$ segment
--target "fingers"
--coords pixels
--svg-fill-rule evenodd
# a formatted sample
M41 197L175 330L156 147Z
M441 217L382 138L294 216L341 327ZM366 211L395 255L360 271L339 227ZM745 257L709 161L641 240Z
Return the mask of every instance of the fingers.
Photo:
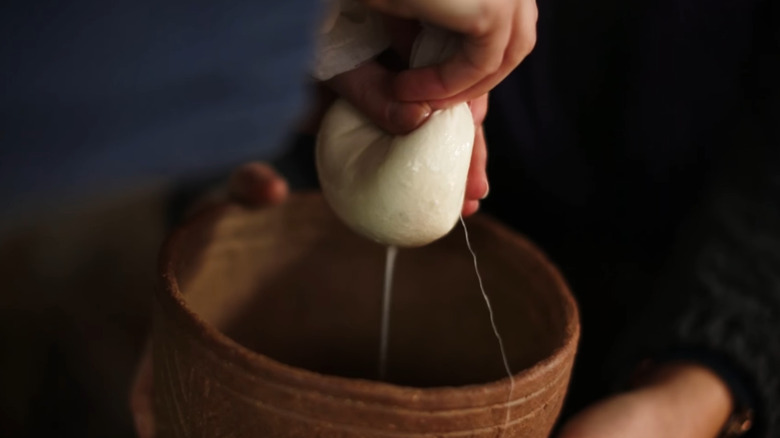
M489 193L489 186L486 172L487 154L487 148L482 127L480 125L476 132L471 162L469 169L462 213L464 217L468 216L476 212L479 208L480 200L484 199Z
M139 438L154 438L155 434L155 426L153 406L153 364L152 359L151 344L148 344L145 348L143 353L131 387L129 403L136 431Z
M264 163L253 162L241 166L232 173L227 183L220 185L209 191L189 207L184 217L188 218L213 206L221 204L228 200L236 201L250 207L259 207L275 205L284 201L289 194L289 188L285 180L270 166Z
M479 210L480 202L473 200L465 200L461 214L464 218L472 215Z
M448 60L440 64L424 68L408 70L399 74L395 84L395 88L398 98L405 101L418 101L439 100L454 96L470 88L486 77L493 74L502 67L505 49L508 45L512 28L508 25L496 25L490 27L487 33L481 35L469 36L463 39L461 48Z
M487 26L476 26L477 30L484 27L484 33L465 34L462 48L453 57L441 64L424 68L408 70L399 74L393 85L395 93L399 100L408 102L429 101L434 109L442 108L478 97L493 88L511 72L532 50L536 41L536 25L538 11L534 0L510 0L505 2L504 8L494 7Z
M521 4L528 10L523 11L515 17L516 22L513 28L513 34L510 39L503 58L502 65L497 71L487 76L471 87L453 96L447 98L429 102L433 109L445 108L461 102L473 99L490 91L502 81L529 55L536 43L536 25L538 14L535 2L531 1L525 1Z
M489 191L489 186L486 173L487 153L487 149L482 124L486 116L488 108L488 95L484 94L469 103L476 128L474 144L472 151L472 155L464 198L464 205L461 214L465 217L472 215L479 209L480 201L486 197Z
M374 122L379 127L392 134L406 134L421 125L431 115L431 108L427 103L419 102L401 102L393 97L391 85L395 74L375 62L369 62L355 69L337 76L328 81L330 87Z
M286 200L289 194L289 188L287 182L268 164L257 162L253 162L244 165L237 169L231 176L228 183L228 191L231 198L252 207L258 207L276 205Z
M481 126L477 131L475 138L474 146L472 150L472 157L469 169L468 174L465 198L469 200L480 200L485 198L489 191L489 187L486 173L487 151L484 135Z
M489 101L487 92L468 103L471 110L475 126L477 127L481 127L487 114Z
M362 0L369 6L374 9L390 15L432 23L454 31L467 33L485 22L484 17L486 13L491 11L493 6L488 3L498 3L506 0L371 0Z

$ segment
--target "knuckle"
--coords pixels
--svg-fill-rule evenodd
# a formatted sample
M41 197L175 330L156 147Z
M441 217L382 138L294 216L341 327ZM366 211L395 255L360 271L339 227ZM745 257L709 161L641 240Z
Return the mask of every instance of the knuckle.
M486 35L494 29L496 22L501 16L500 12L504 10L495 0L491 1L479 1L478 8L470 19L469 27L467 33L474 36Z
M515 65L519 64L524 59L532 52L536 44L537 40L535 29L529 29L531 30L524 31L515 49L510 51L508 55L509 60Z
M491 74L499 70L503 64L503 60L501 56L492 55L486 59L476 65L476 68L479 73L486 75Z
M535 29L532 29L526 33L526 34L522 48L526 57L533 50L536 45L537 41L537 35Z
M473 20L467 31L467 33L471 35L478 36L484 35L490 32L493 26L492 20L490 16L483 13L479 13Z
M538 7L536 6L535 2L532 2L530 17L521 18L520 30L522 41L522 49L524 52L523 56L527 56L535 47L537 40Z

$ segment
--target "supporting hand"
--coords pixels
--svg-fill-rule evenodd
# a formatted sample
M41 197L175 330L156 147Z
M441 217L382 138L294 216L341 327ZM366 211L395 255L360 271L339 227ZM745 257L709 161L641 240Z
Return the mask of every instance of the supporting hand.
M732 400L728 387L715 373L700 365L683 363L665 365L654 372L649 380L634 390L608 398L584 410L565 424L559 438L716 438L732 410Z
M279 204L287 198L289 190L286 181L279 176L270 166L262 163L249 163L236 170L230 178L225 190L218 190L211 195L207 196L194 206L190 214L195 213L213 203L231 199L246 205L259 208ZM155 434L155 426L153 406L153 361L151 345L147 345L141 357L130 391L129 403L137 434L139 438L153 438Z

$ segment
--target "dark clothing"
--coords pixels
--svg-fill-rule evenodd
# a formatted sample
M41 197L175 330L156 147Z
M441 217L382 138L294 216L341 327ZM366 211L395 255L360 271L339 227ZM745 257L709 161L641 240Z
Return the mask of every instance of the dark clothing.
M740 403L755 403L759 417L755 436L777 437L780 432L780 210L780 28L776 2L674 1L607 2L540 2L539 43L530 57L493 93L487 123L491 193L483 206L535 240L562 269L582 307L582 341L567 411L571 412L614 389L616 375L624 377L644 358L686 358L706 363L728 380Z

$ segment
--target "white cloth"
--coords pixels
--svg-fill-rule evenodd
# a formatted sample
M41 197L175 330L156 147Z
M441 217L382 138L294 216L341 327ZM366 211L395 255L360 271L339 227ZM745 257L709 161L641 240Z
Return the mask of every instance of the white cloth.
M355 68L375 57L390 46L390 40L384 28L381 15L365 6L362 2L355 0L334 0L318 39L318 47L313 76L322 81ZM440 63L456 51L459 41L456 35L427 25L415 42L411 59L411 67L420 67Z
M318 39L317 54L312 74L317 79L323 81L355 68L378 55L389 47L390 40L383 26L381 15L368 8L358 0L334 0L331 4L331 10L321 34Z

